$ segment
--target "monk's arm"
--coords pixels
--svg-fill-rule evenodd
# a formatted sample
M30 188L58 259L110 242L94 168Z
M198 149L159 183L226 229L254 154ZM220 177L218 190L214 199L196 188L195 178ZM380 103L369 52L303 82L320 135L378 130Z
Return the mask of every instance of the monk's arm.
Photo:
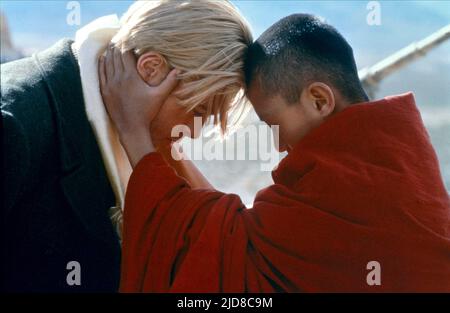
M271 210L264 208L264 199L257 201L252 210L247 210L237 195L225 194L213 189L194 189L168 165L161 153L155 152L146 155L135 166L129 182L125 201L122 251L121 292L197 292L230 290L241 293L244 289L271 291L271 284L254 269L246 274L245 270L252 268L247 258L247 244L250 233L264 233L264 236L271 236L263 226L278 232L279 221L283 219L273 215Z
M183 153L177 149L172 149L171 146L166 145L157 149L162 155L167 163L175 170L178 175L182 177L190 184L191 188L196 189L215 189L206 178L197 168L192 161L187 158ZM176 157L176 159L173 158Z
M131 130L119 132L120 134L120 139L133 168L135 168L145 156L151 153L158 152L177 174L188 182L193 189L214 189L208 181L190 160L185 157L178 149L172 149L172 145L168 143L154 144L152 139L147 129L141 126L141 127L132 128Z
M167 282L171 276L172 271L176 269L190 243L195 241L203 226L212 206L224 194L211 189L194 189L168 165L160 152L153 152L144 156L135 166L127 188L124 213L122 253L122 266L121 291L127 292L138 291L142 290L143 278L147 272L158 271L158 275L166 278L162 281ZM150 290L168 291L159 284L158 287L145 289Z

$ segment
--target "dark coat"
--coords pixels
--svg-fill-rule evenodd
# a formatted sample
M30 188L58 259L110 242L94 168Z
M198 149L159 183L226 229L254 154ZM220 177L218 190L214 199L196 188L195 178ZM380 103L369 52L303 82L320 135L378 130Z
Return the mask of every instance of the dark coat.
M120 243L109 217L109 209L116 203L93 132L86 116L78 64L71 50L72 40L63 39L47 50L28 58L1 65L1 110L3 122L2 137L2 233L2 289L8 291L114 292L118 290L120 274ZM66 280L72 269L66 269L70 261L77 261L80 265L81 285L69 285Z

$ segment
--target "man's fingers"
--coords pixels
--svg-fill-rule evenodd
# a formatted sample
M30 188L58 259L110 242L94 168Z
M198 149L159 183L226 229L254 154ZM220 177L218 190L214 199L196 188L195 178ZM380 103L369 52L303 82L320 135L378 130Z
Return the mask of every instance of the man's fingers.
M122 59L125 70L129 69L129 70L137 68L136 67L136 62L134 54L132 50L129 50L122 54Z
M123 72L123 68L121 50L116 47L113 46L112 48L113 60L114 66L114 70L116 75L121 75Z
M101 87L105 86L107 81L106 77L105 68L105 60L103 56L102 55L99 59L98 69L98 73Z
M106 50L106 54L104 62L105 62L106 72L106 76L107 80L111 79L114 75L114 63L112 59L112 51L110 46L108 46Z
M162 98L167 98L169 95L177 85L178 83L177 74L178 76L179 72L177 69L173 69L166 77L161 83L161 84L155 87L153 87L157 93L157 95L161 97Z

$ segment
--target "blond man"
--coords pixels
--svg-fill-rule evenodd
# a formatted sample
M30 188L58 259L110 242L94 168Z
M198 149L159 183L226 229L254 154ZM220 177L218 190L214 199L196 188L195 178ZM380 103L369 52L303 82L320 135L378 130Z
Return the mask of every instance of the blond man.
M182 83L176 95L176 105L168 106L179 110L177 116L186 124L196 115L214 115L216 124L225 125L228 112L240 104L234 101L243 84L243 58L252 39L246 22L232 5L225 1L146 1L134 3L120 21L114 15L99 18L78 31L75 40L63 39L50 48L29 58L1 65L1 106L4 128L2 146L4 161L2 172L4 202L3 237L5 241L2 274L3 288L8 291L20 291L109 292L118 290L120 267L120 220L124 193L131 170L129 162L105 111L100 93L97 67L98 57L111 44L133 54L139 74L149 86L158 85L174 67L180 70L178 77Z

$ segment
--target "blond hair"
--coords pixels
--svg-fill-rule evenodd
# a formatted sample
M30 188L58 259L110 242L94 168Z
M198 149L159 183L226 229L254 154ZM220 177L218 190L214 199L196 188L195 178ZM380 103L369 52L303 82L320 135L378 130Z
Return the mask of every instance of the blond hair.
M163 56L170 67L181 70L180 78L183 84L176 96L180 99L180 103L187 107L188 111L203 108L202 115L207 118L214 116L214 125L220 125L222 132L226 130L229 113L238 111L246 105L243 91L244 85L244 59L252 39L251 31L246 21L232 4L224 0L187 0L183 1L165 0L158 1L139 1L133 4L121 19L122 26L113 41L124 51L133 50L138 57L149 51L156 51Z

